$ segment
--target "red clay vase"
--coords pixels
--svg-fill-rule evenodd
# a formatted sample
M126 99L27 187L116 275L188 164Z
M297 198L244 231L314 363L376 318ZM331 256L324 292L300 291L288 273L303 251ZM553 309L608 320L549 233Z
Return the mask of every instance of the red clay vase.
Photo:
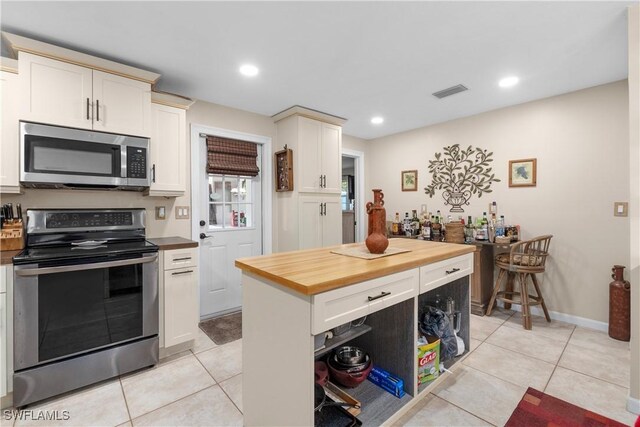
M630 341L631 329L631 300L630 283L623 278L623 272L625 267L620 265L614 265L611 276L614 280L609 285L610 294L609 315L609 327L608 331L611 338L623 341Z
M374 202L368 202L366 206L368 217L368 226L369 234L365 242L366 245L370 253L375 254L383 254L388 246L389 242L386 236L386 212L383 201L384 195L381 189L374 189Z

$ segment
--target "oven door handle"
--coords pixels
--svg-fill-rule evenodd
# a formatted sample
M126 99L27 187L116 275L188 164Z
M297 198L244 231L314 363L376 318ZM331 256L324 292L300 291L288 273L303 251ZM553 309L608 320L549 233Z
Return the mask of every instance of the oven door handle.
M19 269L15 269L14 273L18 276L35 276L44 274L48 274L97 269L149 263L157 260L158 256L159 255L155 254L154 255L141 258L129 259L87 264L54 267Z

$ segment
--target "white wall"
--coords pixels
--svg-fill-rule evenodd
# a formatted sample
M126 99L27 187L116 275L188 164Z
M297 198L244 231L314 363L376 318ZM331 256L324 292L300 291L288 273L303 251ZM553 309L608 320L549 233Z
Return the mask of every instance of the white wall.
M550 261L542 282L542 290L550 310L604 322L608 322L608 285L613 264L629 265L629 219L613 217L613 202L629 200L628 92L626 80L473 116L370 141L368 152L368 188L384 189L388 220L396 211L404 213L425 204L433 213L439 208L445 216L449 210L444 204L440 191L432 198L424 194L424 188L430 181L427 171L428 161L445 146L455 144L485 148L494 152L494 170L501 182L493 184L493 193L473 199L463 215L481 215L493 200L497 201L499 214L504 214L508 223L520 225L524 239L544 234L553 234ZM508 160L537 157L538 185L534 188L508 188ZM418 169L418 192L400 192L400 171Z

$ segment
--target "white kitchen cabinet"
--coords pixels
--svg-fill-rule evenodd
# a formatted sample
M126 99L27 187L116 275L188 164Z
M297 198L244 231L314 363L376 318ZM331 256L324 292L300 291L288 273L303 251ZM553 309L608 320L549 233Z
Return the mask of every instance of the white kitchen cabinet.
M299 191L304 192L340 194L341 186L341 127L305 117L295 117L290 120L297 120L298 129L297 140L298 155L294 155L299 163L297 169L300 176L299 183Z
M341 244L342 233L341 224L341 213L340 198L333 196L315 196L301 195L299 198L299 249L307 249Z
M160 348L167 348L196 339L198 329L199 315L198 296L199 292L198 285L197 248L163 250L160 257L160 271L159 275L160 295Z
M186 188L187 143L186 136L186 110L161 104L151 103L150 165L152 182L147 194L151 196L160 196L172 197L184 195Z
M19 56L20 95L22 108L19 119L49 124L147 137L150 133L151 121L151 88L149 83L127 78L77 65L20 51Z
M19 178L19 154L18 109L19 97L18 74L6 71L0 71L0 97L2 101L1 107L0 138L0 149L2 153L0 157L0 193L20 193Z
M342 244L342 220L340 204L341 180L341 126L345 120L337 117L296 106L274 116L277 125L278 143L292 149L293 171L294 180L293 191L276 193L276 203L278 214L277 235L278 251L286 251Z
M13 311L12 307L13 295L13 269L12 265L5 265L0 267L0 398L13 391Z

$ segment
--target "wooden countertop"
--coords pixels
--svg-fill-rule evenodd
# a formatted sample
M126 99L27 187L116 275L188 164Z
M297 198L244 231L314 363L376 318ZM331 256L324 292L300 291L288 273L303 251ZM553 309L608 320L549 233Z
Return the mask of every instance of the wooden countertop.
M0 265L8 265L12 264L12 258L16 255L22 251L20 250L13 250L9 251L1 251L0 254Z
M359 243L323 248L281 253L263 256L237 259L234 265L242 270L267 279L304 295L313 295L379 277L476 251L474 246L405 239L390 239L389 247L408 249L412 251L375 259L369 260L330 253L331 249L363 245Z
M195 241L188 239L180 237L161 237L159 238L152 238L146 239L150 242L158 246L159 246L160 250L171 250L178 249L193 248L198 247L199 243Z

